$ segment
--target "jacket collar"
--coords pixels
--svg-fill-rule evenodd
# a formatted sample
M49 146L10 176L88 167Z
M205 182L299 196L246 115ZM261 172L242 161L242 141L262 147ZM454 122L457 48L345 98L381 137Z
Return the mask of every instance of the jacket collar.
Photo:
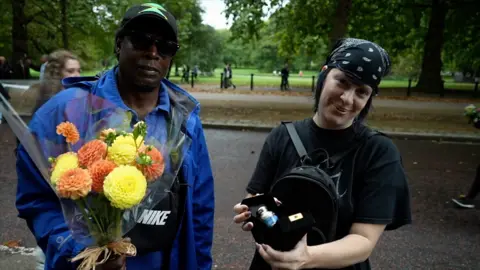
M103 74L100 78L96 77L72 77L63 79L62 82L65 88L73 87L77 86L87 86L92 94L102 97L108 100L113 103L120 108L129 111L133 111L124 102L119 93L117 85L116 73L119 67L115 67ZM157 106L153 109L156 111L162 111L169 115L170 111L170 100L168 91L163 82L162 82L159 93Z
M109 100L118 106L126 110L131 110L125 104L121 98L118 91L115 73L116 67L104 72L100 76L78 77L72 77L63 79L62 82L65 88L77 87ZM162 99L156 109L167 110L165 111L170 112L172 108L178 108L183 116L185 117L187 130L191 132L191 127L188 122L189 115L199 108L199 102L191 95L188 92L166 79L162 79L161 86L164 91L160 91L159 99ZM168 95L168 99L164 97Z

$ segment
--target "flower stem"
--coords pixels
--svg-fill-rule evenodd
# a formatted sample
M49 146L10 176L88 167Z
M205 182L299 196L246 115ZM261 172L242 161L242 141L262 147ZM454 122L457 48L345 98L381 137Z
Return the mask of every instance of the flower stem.
M89 218L89 215L85 212L85 208L83 204L80 200L74 200L75 204L76 203L82 214L82 215L86 221L89 228L89 230L94 230L95 226L94 225Z
M121 222L122 220L122 210L118 209L117 210L117 236L120 236L121 237L122 230L122 226Z
M105 233L103 227L102 227L100 222L98 220L95 214L91 209L85 199L86 198L82 198L84 204L88 210L91 216L92 216L99 228L101 233Z

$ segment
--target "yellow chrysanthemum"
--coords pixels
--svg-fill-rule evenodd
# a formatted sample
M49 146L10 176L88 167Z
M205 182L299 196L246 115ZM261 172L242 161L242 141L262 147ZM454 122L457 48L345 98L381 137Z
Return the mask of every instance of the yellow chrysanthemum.
M126 144L135 147L135 141L132 134L130 133L125 136L119 136L115 139L114 144ZM136 144L138 148L139 148L144 145L142 136L139 136L136 141Z
M133 135L129 134L125 136L118 136L112 144L108 151L108 159L112 161L117 165L132 165L134 164L137 152L137 149L135 145L135 141ZM142 146L144 145L143 138L139 136L136 143Z
M126 144L118 143L116 140L108 150L108 153L107 158L112 161L117 165L129 165L134 164L137 152L136 147L130 144Z
M51 183L56 186L57 181L60 179L64 172L65 172L71 169L74 169L79 167L79 163L78 158L76 154L72 152L67 152L57 157L57 158L54 165L51 177Z
M116 168L105 178L104 185L104 194L114 207L121 209L128 209L140 203L145 195L147 186L147 181L145 177L135 166L123 165Z

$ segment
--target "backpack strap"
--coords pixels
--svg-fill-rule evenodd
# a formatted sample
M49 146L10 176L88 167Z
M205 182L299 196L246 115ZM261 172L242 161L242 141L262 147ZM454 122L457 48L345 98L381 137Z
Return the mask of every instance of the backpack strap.
M290 137L296 149L298 154L302 160L308 155L306 150L297 132L293 123L291 122L282 122L286 127Z

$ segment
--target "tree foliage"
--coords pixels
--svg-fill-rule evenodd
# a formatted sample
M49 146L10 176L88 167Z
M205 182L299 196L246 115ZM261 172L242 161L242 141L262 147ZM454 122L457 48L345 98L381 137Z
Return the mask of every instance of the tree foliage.
M327 0L323 1L307 0L274 1L260 0L256 1L246 0L224 0L227 7L225 16L234 18L232 30L234 36L246 40L262 38L262 29L267 28L276 34L267 36L273 38L272 42L278 45L278 52L281 56L295 59L299 57L324 59L329 48L337 37L356 37L370 40L379 44L389 52L394 62L393 70L396 75L420 77L420 88L436 91L442 88L440 71L445 69L467 71L479 75L480 21L480 5L475 5L473 0L392 0L388 1L362 0Z
M216 30L202 23L202 10L198 0L159 0L178 20L180 50L174 59L175 66L198 65L201 71L210 71L231 62L235 67L246 67L257 68L267 72L280 69L287 62L292 71L320 69L335 38L344 36L368 39L378 43L388 51L393 61L393 76L421 78L430 89L439 86L441 82L440 71L458 71L480 75L480 5L476 5L474 0L392 0L388 1L362 0L224 0L226 7L225 14L234 20L230 30ZM35 62L41 55L59 48L68 48L81 57L83 69L98 69L105 58L115 59L113 52L115 33L125 11L132 5L146 2L142 0L8 0L0 2L0 9L5 11L0 19L0 55L19 57L26 52ZM445 15L433 25L442 25L443 31L432 25L433 11L440 4L445 6Z
M141 0L33 0L24 1L9 0L0 2L0 9L7 10L6 15L0 18L0 55L10 56L28 54L35 62L43 54L47 54L56 49L63 48L71 50L81 58L83 69L101 68L102 59L114 60L114 37L123 15L131 5L146 3ZM175 63L179 64L196 62L205 69L211 69L219 63L218 57L207 57L208 53L199 49L206 48L210 49L210 54L221 49L216 33L212 28L202 24L202 10L198 0L166 0L164 1L154 1L162 4L176 17L179 31L179 41L181 48L175 59ZM12 26L18 24L11 12L13 4L16 4L18 13L26 18L26 29L21 33L26 36L20 40L12 35ZM13 41L20 41L20 46L13 46ZM12 57L15 62L19 57ZM22 7L17 4L25 3Z

